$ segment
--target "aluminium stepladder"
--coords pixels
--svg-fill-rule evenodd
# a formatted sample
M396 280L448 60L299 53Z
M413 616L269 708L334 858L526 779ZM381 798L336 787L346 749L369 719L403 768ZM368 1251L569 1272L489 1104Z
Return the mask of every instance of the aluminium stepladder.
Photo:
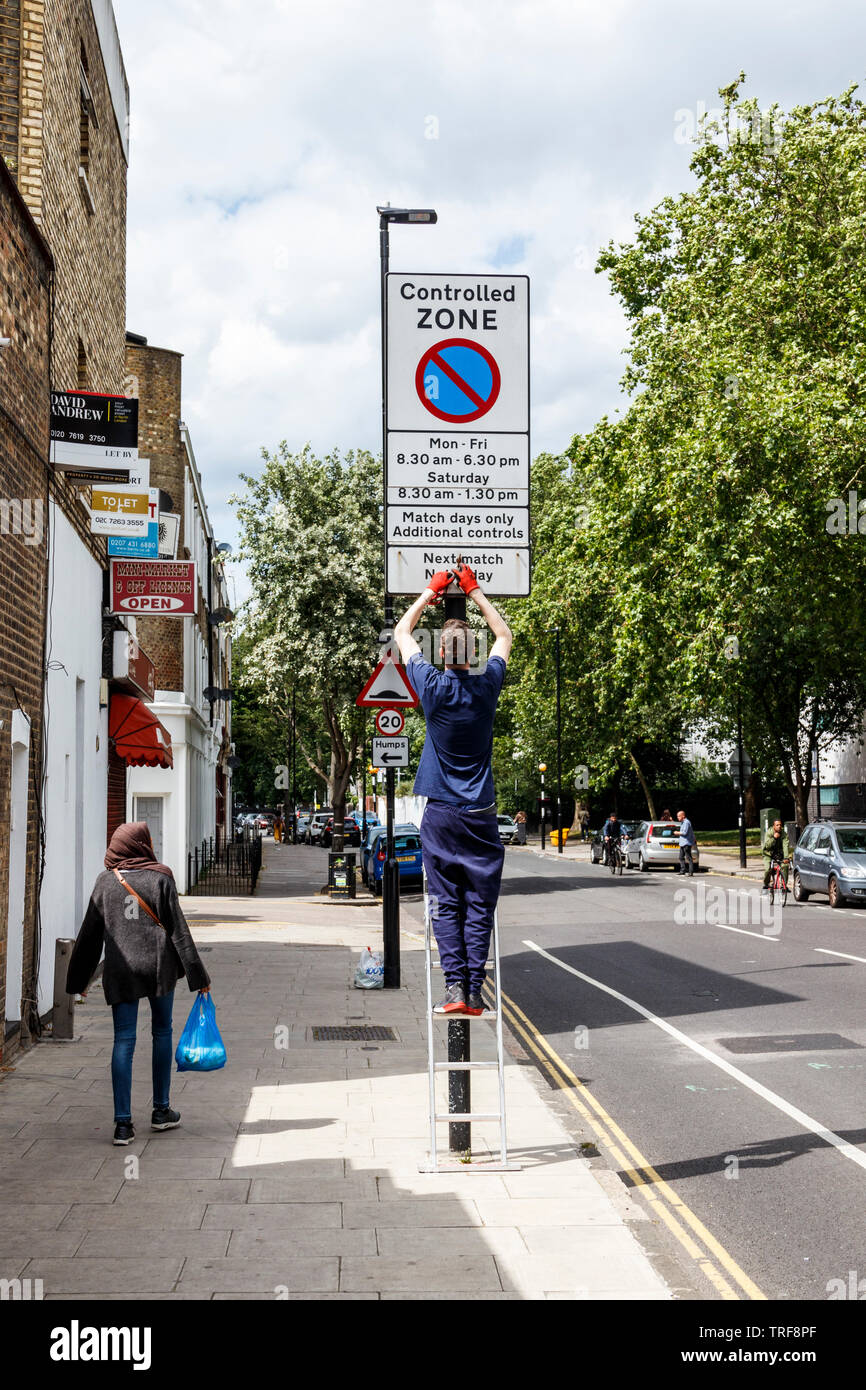
M508 1159L506 1126L504 1065L498 912L494 913L492 937L494 961L494 1011L486 1010L481 1016L455 1015L450 1020L471 1023L495 1022L496 1035L496 1061L436 1061L434 1028L432 962L433 935L429 894L424 876L424 932L427 1022L430 1149L428 1160L418 1166L420 1172L471 1171L513 1171L521 1169L520 1163ZM498 1080L499 1110L492 1112L438 1112L436 1106L436 1074L454 1071L476 1071L497 1069ZM498 1122L500 1137L500 1158L482 1159L476 1163L453 1159L447 1160L447 1167L442 1166L437 1138L437 1123L474 1122Z

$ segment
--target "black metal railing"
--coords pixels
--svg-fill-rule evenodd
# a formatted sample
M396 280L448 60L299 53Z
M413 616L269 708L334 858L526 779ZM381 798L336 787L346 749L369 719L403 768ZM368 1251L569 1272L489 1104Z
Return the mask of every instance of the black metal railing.
M229 839L223 832L203 841L188 854L187 892L191 895L251 895L255 890L262 859L262 844L260 834L246 828Z

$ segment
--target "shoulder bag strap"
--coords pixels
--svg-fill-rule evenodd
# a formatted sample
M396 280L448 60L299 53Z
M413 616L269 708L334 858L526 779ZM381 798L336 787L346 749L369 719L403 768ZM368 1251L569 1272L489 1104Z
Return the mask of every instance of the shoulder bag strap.
M144 900L124 879L116 867L113 872L119 882L138 902L145 910L152 919L164 930L166 930L158 917Z

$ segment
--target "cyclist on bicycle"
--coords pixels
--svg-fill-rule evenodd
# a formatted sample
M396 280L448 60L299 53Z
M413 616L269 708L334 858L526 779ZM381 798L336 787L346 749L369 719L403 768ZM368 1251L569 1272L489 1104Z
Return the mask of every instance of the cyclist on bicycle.
M768 831L763 844L762 851L765 873L764 871L763 888L768 889L775 865L780 863L782 876L786 887L788 883L790 852L789 840L781 820L777 819Z
M616 811L612 811L605 823L602 831L603 851L603 863L608 866L610 857L610 852L614 845L620 845L622 833L622 826L618 819Z

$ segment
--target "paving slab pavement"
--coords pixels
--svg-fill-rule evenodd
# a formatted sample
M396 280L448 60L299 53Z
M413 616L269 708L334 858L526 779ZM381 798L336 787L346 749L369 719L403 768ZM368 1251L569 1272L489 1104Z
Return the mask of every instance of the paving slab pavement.
M221 1073L175 1075L171 1098L184 1115L181 1129L163 1134L150 1132L149 1035L141 1030L132 1085L137 1138L128 1149L114 1149L110 1078L111 1016L97 985L76 1012L77 1043L37 1045L0 1079L0 1277L42 1279L46 1299L184 1299L670 1299L671 1292L629 1223L627 1189L601 1181L544 1099L543 1084L513 1044L505 1070L511 1156L521 1164L519 1172L484 1171L499 1139L497 1125L473 1125L473 1163L451 1173L420 1173L428 1148L424 958L413 921L402 935L402 989L364 992L351 988L357 956L365 945L381 949L381 907L373 902L339 906L314 897L326 863L323 851L267 843L260 889L252 899L185 898L183 905L208 967L229 1062ZM315 1025L379 1024L394 1028L395 1042L314 1041ZM496 1109L496 1072L473 1074L473 1105ZM495 1058L493 1027L473 1024L473 1059ZM182 981L175 1011L175 1033L180 1033L190 1001ZM435 1025L444 1049L446 1023Z

